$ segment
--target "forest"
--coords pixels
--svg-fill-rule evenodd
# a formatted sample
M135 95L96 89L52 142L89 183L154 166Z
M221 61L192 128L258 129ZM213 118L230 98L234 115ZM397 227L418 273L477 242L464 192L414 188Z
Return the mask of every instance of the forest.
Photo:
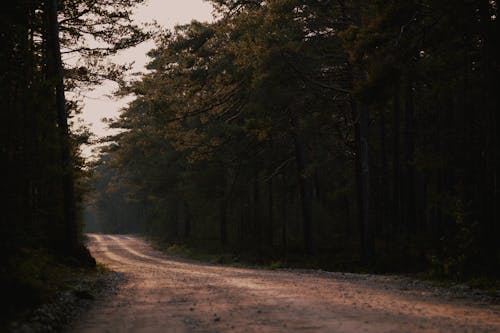
M0 91L1 105L0 154L4 180L1 186L3 209L0 227L0 283L6 292L2 302L15 302L19 291L27 295L52 278L43 272L41 256L74 267L93 267L97 264L84 244L85 232L144 235L164 245L183 247L202 253L215 253L253 264L315 268L344 271L415 273L425 272L448 279L495 278L500 276L499 160L500 100L500 35L497 0L337 0L213 0L214 22L197 21L151 32L135 24L131 17L134 8L145 0L23 0L6 2L0 12ZM103 145L97 159L84 159L82 146L96 143L87 127L75 119L82 109L81 92L109 79L119 83L116 98L134 96L118 117L106 120L115 133L99 140ZM126 79L129 67L108 62L109 57L151 38L155 40L146 73Z
M85 126L75 123L74 117L82 109L78 93L86 87L98 84L106 79L118 79L124 69L105 61L106 57L143 41L148 36L130 20L131 8L141 1L135 0L112 1L108 0L91 1L23 0L4 2L0 16L0 98L1 103L0 156L4 180L1 187L2 206L4 210L0 226L0 275L1 295L0 306L3 310L0 319L0 331L3 331L3 318L18 311L18 307L44 299L54 286L56 273L64 273L63 267L93 267L97 264L83 244L83 216L84 199L91 189L89 181L90 171L81 153L81 145L89 140L91 134ZM75 98L66 98L71 93Z
M117 96L136 96L117 118L108 120L110 127L121 131L106 138L107 144L93 167L92 185L96 190L89 198L85 212L89 230L99 230L111 233L141 233L166 244L175 244L213 253L230 253L253 262L348 270L368 269L383 272L429 272L445 277L498 276L500 270L498 174L499 164L499 33L496 1L450 1L446 0L400 1L214 0L217 19L214 23L193 22L156 34L156 47L150 51L149 71L139 78L122 84Z

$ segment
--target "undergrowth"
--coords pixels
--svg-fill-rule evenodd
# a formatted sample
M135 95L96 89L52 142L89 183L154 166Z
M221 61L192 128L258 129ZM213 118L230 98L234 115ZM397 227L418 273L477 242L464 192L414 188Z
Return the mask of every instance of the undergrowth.
M34 249L24 248L19 250L14 254L2 265L0 273L0 285L2 290L0 300L0 308L4 309L1 314L0 319L0 332L7 326L9 322L22 318L33 309L42 304L51 302L59 291L71 290L82 278L96 274L101 274L105 272L106 268L99 264L96 268L85 268L79 267L70 262L65 259L57 257L45 250L41 249Z
M308 255L289 253L281 253L270 255L255 252L239 253L217 249L207 250L184 244L152 240L154 247L168 254L173 256L216 264L221 264L233 266L245 266L272 269L284 269L288 268L305 269L320 269L328 271L381 274L402 274L416 279L425 280L438 286L449 287L460 285L464 285L469 288L480 289L496 295L500 289L500 280L494 277L485 275L479 276L470 275L464 276L437 274L432 265L428 265L428 259L418 253L412 254L410 249L397 256L381 254L373 264L368 266L361 264L357 256L341 251L318 255Z

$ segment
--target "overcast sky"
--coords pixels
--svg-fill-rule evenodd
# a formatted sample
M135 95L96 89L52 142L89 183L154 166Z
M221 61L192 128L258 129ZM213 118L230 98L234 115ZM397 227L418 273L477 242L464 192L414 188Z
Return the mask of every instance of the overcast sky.
M212 21L212 7L208 2L201 0L148 0L145 5L138 7L134 17L136 23L145 23L155 20L161 25L168 28L173 28L175 25L187 23L194 19L201 21ZM89 123L92 131L99 137L105 136L111 134L106 125L101 122L102 118L116 117L121 109L132 99L128 98L119 100L111 99L106 96L111 94L116 86L110 82L105 82L103 85L86 94L82 116L86 123ZM133 48L122 52L112 59L120 63L126 63L135 62L134 71L138 72L143 70L149 59L146 54L155 45L150 41ZM83 150L85 156L90 156L90 147Z

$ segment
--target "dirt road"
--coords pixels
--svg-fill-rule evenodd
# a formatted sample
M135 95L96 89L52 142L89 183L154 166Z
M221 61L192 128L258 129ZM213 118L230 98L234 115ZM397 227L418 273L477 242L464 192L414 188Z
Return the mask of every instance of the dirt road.
M126 281L118 288L118 292L109 299L99 301L79 322L73 331L78 332L357 332L500 332L500 306L467 297L460 298L456 295L447 295L394 277L320 272L278 271L224 267L170 258L152 248L140 238L125 236L91 235L90 250L98 261L124 274Z

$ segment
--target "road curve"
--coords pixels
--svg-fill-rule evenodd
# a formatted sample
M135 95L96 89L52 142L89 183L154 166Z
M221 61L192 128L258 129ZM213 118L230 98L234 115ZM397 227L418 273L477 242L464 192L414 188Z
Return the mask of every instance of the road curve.
M91 332L356 332L500 332L500 306L486 303L468 298L444 297L442 293L435 293L429 288L414 288L402 287L401 280L391 277L337 273L249 269L218 266L171 258L151 248L145 241L137 237L91 234L89 248L97 260L112 269L125 275L126 280L112 297L98 302L82 317L71 331L76 333Z

